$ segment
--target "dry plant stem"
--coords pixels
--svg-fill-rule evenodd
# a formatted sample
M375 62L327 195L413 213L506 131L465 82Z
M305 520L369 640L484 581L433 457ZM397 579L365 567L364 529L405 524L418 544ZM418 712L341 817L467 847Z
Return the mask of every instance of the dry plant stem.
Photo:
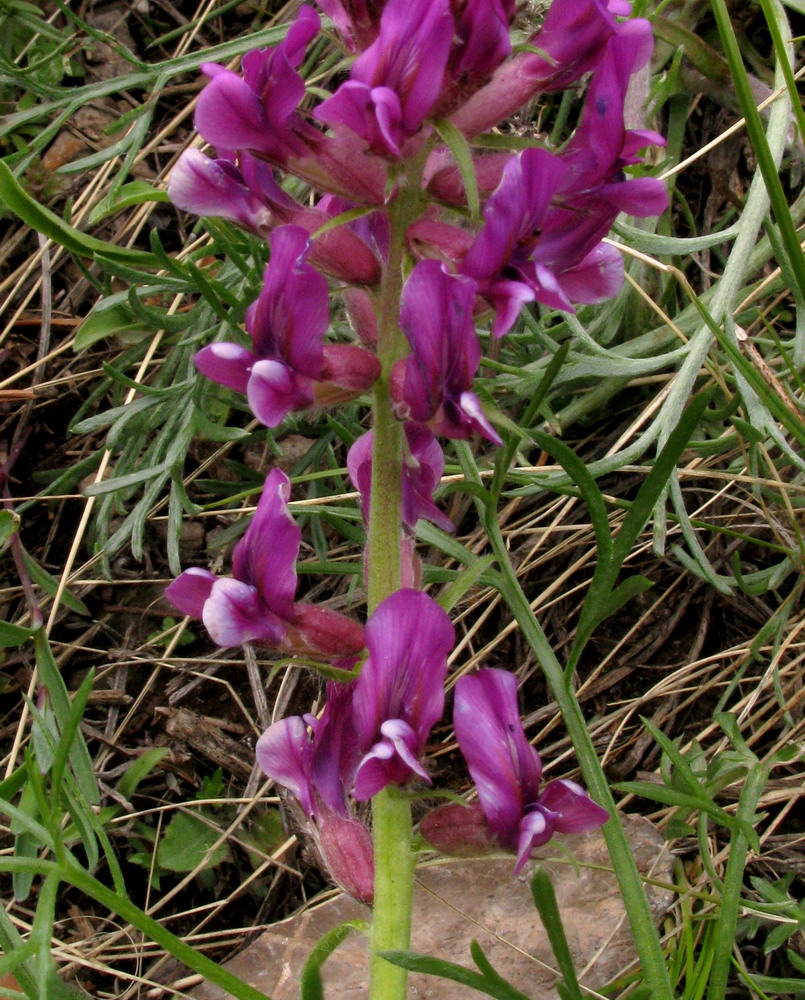
M418 159L400 179L403 188L390 208L391 236L389 256L377 305L378 353L382 368L374 393L374 435L368 547L368 609L371 614L379 603L400 588L400 556L402 497L402 425L396 420L392 409L389 381L392 366L405 352L405 340L398 323L405 254L405 232L418 213L421 163ZM390 785L373 798L373 833L375 865L374 911L371 936L370 1000L404 1000L407 990L407 971L380 958L379 952L409 949L413 892L414 856L411 847L411 813L409 797Z

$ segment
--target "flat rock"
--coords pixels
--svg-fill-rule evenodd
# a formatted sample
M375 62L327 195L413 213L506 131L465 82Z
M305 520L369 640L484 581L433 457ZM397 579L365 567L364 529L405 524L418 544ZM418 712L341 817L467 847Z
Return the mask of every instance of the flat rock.
M528 865L519 879L512 878L513 860L485 859L442 860L419 867L415 894L412 950L471 967L470 941L477 938L496 970L527 995L547 1000L557 997L555 962L528 888L532 869ZM636 961L633 942L603 837L599 831L560 839L572 858L563 858L555 843L543 848L543 866L549 873L581 983L596 990L619 976ZM298 973L320 937L335 926L352 919L368 919L367 908L341 894L273 926L227 965L227 969L274 1000L298 1000ZM367 938L353 931L323 966L326 1000L362 1000L366 997ZM627 833L642 875L668 882L671 876L671 857L657 828L643 817L624 816ZM417 974L410 976L409 996L424 1000L477 1000L479 993L451 982ZM646 892L657 921L671 904L671 892L649 885ZM206 982L192 994L198 1000L228 1000L229 994Z

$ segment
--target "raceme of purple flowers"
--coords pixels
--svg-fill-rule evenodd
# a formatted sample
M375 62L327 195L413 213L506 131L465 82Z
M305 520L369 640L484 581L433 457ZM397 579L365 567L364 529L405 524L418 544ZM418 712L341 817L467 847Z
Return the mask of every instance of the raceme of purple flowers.
M259 423L276 429L293 413L362 398L385 378L395 416L403 425L402 518L388 529L399 536L403 588L381 602L363 626L347 615L297 598L301 533L289 510L291 482L278 468L270 471L250 525L234 550L231 577L190 567L168 589L168 597L182 612L200 619L220 647L249 642L351 671L352 680L329 681L323 713L281 720L261 737L256 752L263 771L299 799L333 877L359 899L372 898L372 838L351 807L388 787L430 782L425 749L444 706L444 684L455 635L447 615L420 589L421 569L415 550L417 524L422 518L449 532L454 527L433 497L445 468L439 437L502 444L495 411L474 390L483 350L476 325L488 322L493 338L509 333L526 303L568 312L615 296L625 279L621 254L604 239L620 212L643 218L664 212L668 199L661 181L634 170L645 147L665 144L660 136L625 118L626 93L652 54L651 28L621 0L553 0L540 28L515 53L510 42L516 0L320 0L300 8L282 43L244 55L239 73L211 62L201 66L208 80L197 102L194 126L216 155L189 149L178 160L167 187L174 205L196 214L220 216L268 243L261 293L245 310L243 339L210 343L195 355L196 367L208 379L242 395ZM541 762L520 727L514 676L495 669L460 679L455 694L454 729L479 794L475 806L445 805L426 818L422 830L435 845L450 850L502 847L517 853L516 871L552 834L586 831L603 823L607 814L575 783L560 779L541 786ZM473 219L464 174L440 136L457 131L471 141L536 97L576 85L589 76L578 125L561 149L539 141L517 153L470 146L482 212ZM405 277L397 321L408 352L384 372L377 354L377 310L390 262L391 209L412 182L418 185L419 213L407 221ZM337 90L316 103L299 71L322 28L321 13L331 20L351 61ZM350 448L346 464L367 522L371 505L373 431L367 432ZM340 293L353 335L331 333L332 296ZM315 194L297 200L282 186L285 175L300 178Z

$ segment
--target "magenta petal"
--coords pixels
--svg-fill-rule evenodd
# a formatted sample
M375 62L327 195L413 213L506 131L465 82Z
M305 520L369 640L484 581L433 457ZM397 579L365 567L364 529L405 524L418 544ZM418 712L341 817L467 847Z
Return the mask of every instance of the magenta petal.
M523 306L527 303L535 301L536 297L534 289L526 282L503 279L496 279L482 286L483 294L493 307L495 311L495 317L492 328L493 335L499 338L506 334L515 324Z
M219 578L215 582L203 609L202 620L213 641L223 647L231 647L252 641L261 641L277 646L285 631L284 626L262 602L256 588L246 583L230 578Z
M202 374L211 380L241 393L246 393L252 364L255 360L254 355L245 347L232 343L223 342L210 345L196 353L194 359L195 365Z
M567 175L567 167L558 157L544 150L528 149L510 160L506 166L499 186L490 197L484 210L485 226L462 262L462 272L478 279L491 277L499 273L510 261L514 253L535 245L543 217L552 199Z
M247 387L247 397L250 408L260 422L270 428L279 426L288 414L294 410L307 408L313 404L313 397L310 380L303 376L297 376L295 372L281 361L261 360L254 363Z
M367 142L371 150L381 155L400 156L400 147L404 138L401 127L402 113L398 96L394 91L386 87L371 88L365 84L354 80L345 82L333 95L316 108L315 116L325 123L345 125Z
M433 501L433 490L439 486L444 469L444 454L436 438L428 428L422 425L405 423L407 452L404 456L403 473L403 522L413 529L420 518L430 520L448 533L454 530L452 523Z
M409 405L412 418L425 424L444 403L451 402L456 406L461 393L469 389L480 362L481 348L474 326L473 313L476 285L474 279L452 275L436 260L422 260L415 266L403 289L400 313L400 324L413 350L405 365L404 399Z
M355 782L351 792L352 797L357 801L368 801L395 779L396 769L392 770L391 760L394 754L394 747L385 740L374 745L362 759L355 777Z
M469 0L458 20L457 32L461 45L457 59L451 61L451 71L454 76L466 75L479 81L473 89L477 89L512 51L509 33L509 17L500 0Z
M648 217L662 214L668 208L669 202L667 189L664 183L658 179L645 177L627 180L604 185L596 190L596 194L610 201L617 209L636 217Z
M560 273L559 280L562 290L569 301L590 304L602 302L614 296L621 288L624 278L624 268L622 256L615 247L602 243L591 251L578 265Z
M178 208L200 215L213 215L228 219L256 232L267 231L271 224L271 213L263 202L249 188L237 168L227 160L213 160L191 147L183 152L170 174L167 191L171 200Z
M581 786L574 782L566 779L558 779L548 783L539 797L538 804L540 808L553 814L555 830L560 833L582 833L599 827L605 823L609 817L609 813L590 798Z
M347 457L347 469L351 482L360 495L361 508L364 520L368 524L371 498L371 481L373 438L373 432L369 431L357 439L349 449Z
M331 811L346 816L345 789L351 786L360 757L352 716L353 684L328 682L325 709L317 723L312 760L311 773L321 800Z
M519 827L519 834L517 840L517 859L514 871L515 876L519 873L529 858L534 848L541 846L549 841L553 835L555 827L552 816L544 812L537 806L523 817Z
M499 435L487 418L479 399L473 392L463 392L459 398L459 407L467 423L482 436L494 444L501 446L503 442Z
M449 0L388 0L383 10L378 38L354 63L351 70L351 78L373 87L389 87L398 95L402 109L402 126L405 134L412 135L419 127L434 105L442 88L445 69L453 38L454 26Z
M371 798L390 783L403 784L410 780L413 774L417 774L430 784L431 780L426 771L417 758L419 750L417 735L408 723L398 719L384 721L381 727L380 732L382 739L372 747L359 764L356 775L353 796L357 801L364 801Z
M264 604L273 614L286 621L294 621L294 599L298 583L296 565L301 539L301 530L293 519L288 508L290 493L290 481L284 472L273 468L267 476L257 509L245 534L236 546L233 555L233 573L237 579L256 587Z
M259 298L247 311L246 325L252 337L255 356L284 361L296 372L316 379L320 374L323 352L323 336L329 324L328 288L325 278L306 262L310 247L308 232L299 226L285 225L275 229L270 238L272 255L264 274L264 286Z
M314 789L310 774L312 751L312 746L306 723L301 717L289 717L276 723L264 732L258 740L255 749L257 763L266 775L280 785L291 790L308 816L313 817L316 812Z
M202 618L204 604L210 595L213 585L217 578L214 574L204 569L194 567L185 571L166 588L165 595L170 602L182 613L198 619Z
M516 847L519 826L525 807L537 800L541 775L541 764L538 756L527 740L520 721L517 699L517 679L513 674L497 669L483 669L476 674L461 678L456 687L454 707L454 726L459 745L478 790L479 798L491 830L505 847Z
M447 670L447 656L454 644L455 636L453 627L444 611L427 594L412 590L399 590L379 605L367 622L365 633L369 654L356 683L353 704L356 731L362 751L367 752L380 737L382 724L391 719L407 722L416 735L415 753L420 752L432 727L442 714L444 699L444 682Z
M199 96L195 114L195 127L208 143L221 150L248 149L260 149L266 143L260 141L267 130L267 124L262 104L258 96L240 76L227 70L216 74Z

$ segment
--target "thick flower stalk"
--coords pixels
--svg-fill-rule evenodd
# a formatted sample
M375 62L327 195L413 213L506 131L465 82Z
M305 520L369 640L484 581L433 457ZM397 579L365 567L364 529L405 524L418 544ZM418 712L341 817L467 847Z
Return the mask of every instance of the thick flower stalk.
M279 428L290 413L372 396L372 427L352 445L346 462L365 520L366 624L296 598L300 531L288 512L291 483L278 469L271 470L251 524L234 551L231 578L197 567L186 570L167 590L177 608L203 621L213 641L223 646L249 643L330 663L349 674L328 683L323 713L279 720L259 739L256 756L265 773L297 798L331 877L361 901L373 901L371 1000L404 1000L407 974L380 956L409 946L414 863L410 796L432 782L426 752L442 713L454 629L446 614L422 589L415 533L422 518L449 532L454 528L434 497L445 467L440 439L474 440L480 449L501 444L506 421L475 389L484 347L476 325L488 322L493 339L512 330L524 305L567 311L612 297L623 284L623 259L603 240L620 211L645 217L664 211L668 199L659 180L629 175L644 147L663 143L655 132L625 127L624 106L630 81L651 55L651 30L622 0L553 0L541 27L515 52L509 37L517 11L515 0L319 0L318 6L334 25L349 61L336 91L314 101L299 71L322 27L315 8L302 5L281 44L244 55L240 72L209 63L194 122L216 155L189 150L178 161L168 186L171 197L183 210L218 216L267 242L262 292L246 311L243 339L209 344L195 356L200 373L244 397L256 418L268 428ZM594 829L607 815L577 784L560 778L541 787L542 764L520 726L514 674L483 669L456 685L453 726L478 792L477 804L437 808L422 824L432 843L446 850L503 848L516 854L515 872L553 835ZM590 75L578 126L563 148L528 148L518 153L468 146L483 218L473 218L467 196L467 161L460 165L441 137L459 131L471 140L543 92L562 90ZM331 334L332 297L340 295L353 333ZM282 184L289 175L307 182L313 197L294 198ZM357 804L372 799L371 832Z

